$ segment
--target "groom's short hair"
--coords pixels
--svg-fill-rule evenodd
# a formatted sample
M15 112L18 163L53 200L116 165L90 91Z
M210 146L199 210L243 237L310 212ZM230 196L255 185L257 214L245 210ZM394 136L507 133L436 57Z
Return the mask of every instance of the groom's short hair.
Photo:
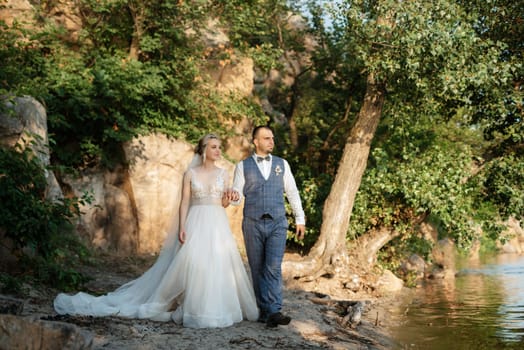
M252 134L252 140L254 140L257 135L259 130L262 129L266 129L272 132L273 132L272 128L270 126L266 125L259 125L254 128Z

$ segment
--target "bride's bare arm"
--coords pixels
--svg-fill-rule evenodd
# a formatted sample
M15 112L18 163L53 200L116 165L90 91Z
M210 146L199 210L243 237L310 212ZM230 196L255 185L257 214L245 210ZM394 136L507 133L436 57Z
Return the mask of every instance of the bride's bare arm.
M191 176L190 171L187 171L184 175L182 192L182 196L180 205L179 214L180 222L179 237L179 241L183 244L186 238L185 226L189 205L191 192L191 184L190 186Z
M229 206L231 200L230 189L229 187L225 187L222 196L222 205L225 209L226 208ZM224 181L225 186L229 186L229 177L227 173L228 172L223 171Z

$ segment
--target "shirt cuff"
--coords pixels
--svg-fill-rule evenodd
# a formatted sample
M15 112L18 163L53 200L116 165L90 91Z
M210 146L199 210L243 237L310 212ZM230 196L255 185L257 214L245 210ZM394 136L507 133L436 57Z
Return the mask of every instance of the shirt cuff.
M240 200L234 201L230 201L230 204L234 206L239 206L241 204L242 198L238 199Z
M295 217L295 224L298 225L305 225L305 218L303 217Z

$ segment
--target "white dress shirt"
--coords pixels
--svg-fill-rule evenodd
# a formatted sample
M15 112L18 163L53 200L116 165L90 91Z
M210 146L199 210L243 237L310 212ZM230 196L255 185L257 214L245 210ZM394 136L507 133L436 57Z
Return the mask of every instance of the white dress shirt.
M293 174L292 174L291 169L287 161L283 158L284 164L284 175L283 179L284 183L284 192L295 216L295 223L298 225L305 225L305 215L302 206L300 197ZM236 166L234 174L233 187L240 195L240 200L230 203L234 205L239 205L243 198L243 190L245 182L243 164L243 162L239 162ZM272 164L272 158L270 154L270 161L265 160L258 162L256 153L252 155L263 177L267 180L270 175Z

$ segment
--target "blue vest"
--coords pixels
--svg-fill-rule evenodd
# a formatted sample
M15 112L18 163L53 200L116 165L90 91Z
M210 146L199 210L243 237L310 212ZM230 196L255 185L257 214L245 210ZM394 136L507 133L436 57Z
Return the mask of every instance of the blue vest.
M256 219L260 219L263 214L270 214L274 220L285 216L284 191L284 159L272 155L272 165L269 177L266 181L258 168L255 160L251 157L246 158L243 162L243 166L245 182L243 192L245 199L244 208L243 212L245 217Z

